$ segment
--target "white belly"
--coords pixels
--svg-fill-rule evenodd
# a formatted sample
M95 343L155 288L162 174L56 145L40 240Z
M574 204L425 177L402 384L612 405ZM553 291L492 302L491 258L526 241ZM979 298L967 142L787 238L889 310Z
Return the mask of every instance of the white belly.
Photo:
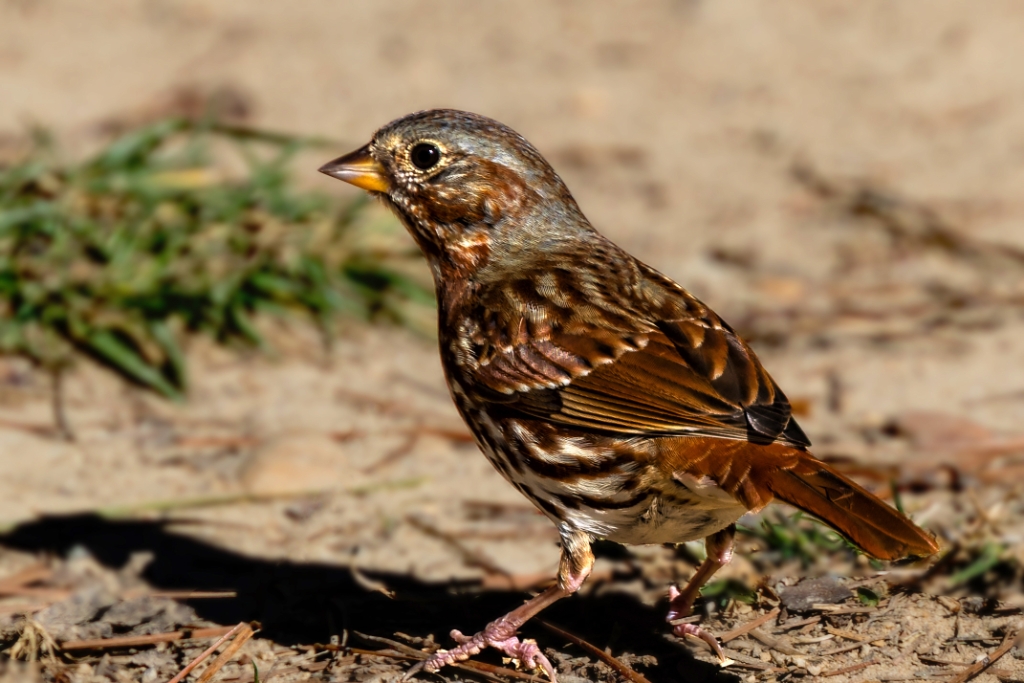
M567 440L558 450L541 451L519 438L514 420L499 427L482 409L477 416L489 438L477 438L480 447L502 475L558 525L564 524L597 537L632 545L680 543L704 538L734 523L748 511L736 499L708 479L698 480L686 475L667 477L643 463L644 458L638 458L635 464L622 466L614 473L595 478L582 477L564 481L539 476L528 467L518 469L507 467L501 455L495 452L493 443L504 443L507 447L523 449L530 460L552 463L567 462L574 458L586 457L592 460L602 457L600 450L589 448L584 455L577 444ZM627 487L628 481L641 478L642 483L631 490ZM596 501L589 506L585 501Z

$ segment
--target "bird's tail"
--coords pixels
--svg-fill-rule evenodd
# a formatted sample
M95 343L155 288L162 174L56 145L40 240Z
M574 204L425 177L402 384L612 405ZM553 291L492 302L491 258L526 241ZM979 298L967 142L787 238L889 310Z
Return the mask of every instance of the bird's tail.
M839 531L868 554L878 559L893 560L909 556L926 557L938 552L939 547L934 538L904 515L826 464L805 453L800 453L796 458L796 464L790 467L768 469L766 486L776 498L819 518Z

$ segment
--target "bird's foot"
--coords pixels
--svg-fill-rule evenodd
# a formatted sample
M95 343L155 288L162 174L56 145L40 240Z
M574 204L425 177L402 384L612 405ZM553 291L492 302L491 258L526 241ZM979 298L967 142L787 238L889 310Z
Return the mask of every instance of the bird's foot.
M553 683L557 683L553 666L540 649L536 642L531 639L520 640L515 634L515 629L500 619L491 623L482 631L473 636L466 636L457 630L453 630L450 635L460 645L450 650L438 650L427 659L419 663L407 672L403 680L407 680L421 670L433 673L446 666L466 660L488 647L495 648L528 670L542 669Z
M703 641L709 645L716 656L719 660L720 666L725 667L734 662L726 656L721 646L716 638L696 624L690 623L673 624L673 633L682 638L689 636L697 638Z
M734 662L726 656L717 639L694 623L686 623L679 621L689 615L692 611L693 594L684 595L674 586L670 586L669 591L670 607L666 620L673 625L673 634L684 639L687 635L700 639L709 645L719 660L722 668Z

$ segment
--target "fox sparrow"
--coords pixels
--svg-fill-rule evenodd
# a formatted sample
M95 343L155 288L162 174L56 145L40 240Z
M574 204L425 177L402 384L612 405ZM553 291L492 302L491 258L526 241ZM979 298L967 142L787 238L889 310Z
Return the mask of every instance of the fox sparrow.
M471 637L452 631L458 647L440 651L413 670L435 671L493 646L531 668L542 667L553 680L554 670L535 642L516 638L517 628L547 606L579 589L593 567L592 540L599 537L627 544L679 543L705 537L708 556L682 591L670 588L669 622L688 616L701 586L731 558L736 519L777 499L823 519L870 555L882 559L932 555L938 548L932 537L863 488L808 453L809 440L793 418L789 402L746 343L708 307L670 279L625 252L591 227L559 176L529 142L503 124L474 114L449 109L414 113L382 127L367 145L322 167L320 171L369 191L396 212L426 256L436 285L441 357L452 397L482 451L502 475L557 525L563 550L556 584ZM693 623L674 623L675 634L701 637L725 660L716 640Z

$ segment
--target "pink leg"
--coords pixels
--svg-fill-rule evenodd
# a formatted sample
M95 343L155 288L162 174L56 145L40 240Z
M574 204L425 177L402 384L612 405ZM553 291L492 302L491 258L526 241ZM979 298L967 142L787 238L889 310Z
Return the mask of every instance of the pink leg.
M530 619L547 607L560 599L576 592L590 573L594 560L590 547L589 536L580 532L564 532L562 540L563 547L557 584L531 599L518 608L488 624L482 631L471 637L467 637L457 630L453 630L450 635L460 645L450 650L438 650L427 659L413 666L402 679L407 680L420 671L435 672L445 666L469 659L487 647L495 648L524 665L528 669L542 668L552 682L556 683L554 668L535 642L529 639L521 641L516 635L518 629Z
M705 543L707 557L681 592L673 585L669 590L670 605L666 620L671 623L690 615L695 600L704 584L722 567L732 559L735 524L730 526L706 538ZM707 642L721 661L725 663L727 659L716 638L695 624L682 623L673 625L673 632L680 637L691 635Z

